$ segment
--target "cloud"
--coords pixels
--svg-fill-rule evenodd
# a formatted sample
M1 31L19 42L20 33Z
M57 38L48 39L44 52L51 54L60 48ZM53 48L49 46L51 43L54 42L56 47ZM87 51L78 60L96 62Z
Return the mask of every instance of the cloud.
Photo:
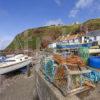
M80 10L85 8L88 7L93 4L94 0L78 0L76 3L74 8L70 11L69 16L70 17L75 17Z
M51 20L46 23L45 26L56 25L63 24L63 21L61 19L57 19L55 20Z
M92 4L94 0L78 0L78 1L75 6L77 9L84 8Z
M62 0L54 0L55 3L59 6L61 6L62 2Z
M72 9L70 12L69 17L75 17L79 11L78 9Z

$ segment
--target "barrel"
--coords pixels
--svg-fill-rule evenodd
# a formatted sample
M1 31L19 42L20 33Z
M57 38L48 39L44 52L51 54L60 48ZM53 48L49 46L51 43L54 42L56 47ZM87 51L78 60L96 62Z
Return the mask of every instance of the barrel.
M90 56L88 60L88 65L91 67L95 68L100 69L100 56Z

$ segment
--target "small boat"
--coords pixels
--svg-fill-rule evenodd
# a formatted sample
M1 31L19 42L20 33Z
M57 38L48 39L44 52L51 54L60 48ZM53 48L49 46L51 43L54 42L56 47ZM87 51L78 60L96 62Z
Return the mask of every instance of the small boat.
M4 60L0 62L0 74L4 74L10 72L24 67L32 63L32 57L30 57L26 55L22 54L17 54L19 55L14 55L10 57L5 58Z

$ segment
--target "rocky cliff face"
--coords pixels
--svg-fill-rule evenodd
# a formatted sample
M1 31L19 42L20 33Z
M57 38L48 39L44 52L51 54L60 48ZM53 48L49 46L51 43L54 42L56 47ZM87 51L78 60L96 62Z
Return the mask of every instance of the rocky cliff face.
M87 21L82 24L78 24L67 26L68 25L62 26L53 26L55 25L51 26L41 27L37 28L29 29L17 35L10 45L5 49L5 51L10 52L12 52L16 50L16 51L20 51L24 49L25 51L28 47L28 49L33 50L37 48L45 48L48 44L49 43L57 39L60 35L65 34L67 34L71 32L75 33L77 32L84 31L88 29L89 31L96 30L100 29L100 18L96 18L98 19L92 19Z

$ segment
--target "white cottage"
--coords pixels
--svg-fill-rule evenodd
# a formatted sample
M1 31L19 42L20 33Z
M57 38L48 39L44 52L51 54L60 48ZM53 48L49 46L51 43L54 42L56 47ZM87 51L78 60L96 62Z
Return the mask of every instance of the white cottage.
M48 48L56 48L56 42L50 44L49 43Z
M100 30L96 30L94 31L89 32L82 38L84 38L83 41L85 40L91 42L98 42L99 46L100 44Z
M67 45L78 44L91 43L95 43L93 44L98 43L100 46L100 30L96 30L94 31L88 32L87 34L83 34L83 36L81 33L69 35L64 36L60 36L58 39L58 43L57 44L63 45ZM53 46L52 44L52 47L55 47L55 45Z

